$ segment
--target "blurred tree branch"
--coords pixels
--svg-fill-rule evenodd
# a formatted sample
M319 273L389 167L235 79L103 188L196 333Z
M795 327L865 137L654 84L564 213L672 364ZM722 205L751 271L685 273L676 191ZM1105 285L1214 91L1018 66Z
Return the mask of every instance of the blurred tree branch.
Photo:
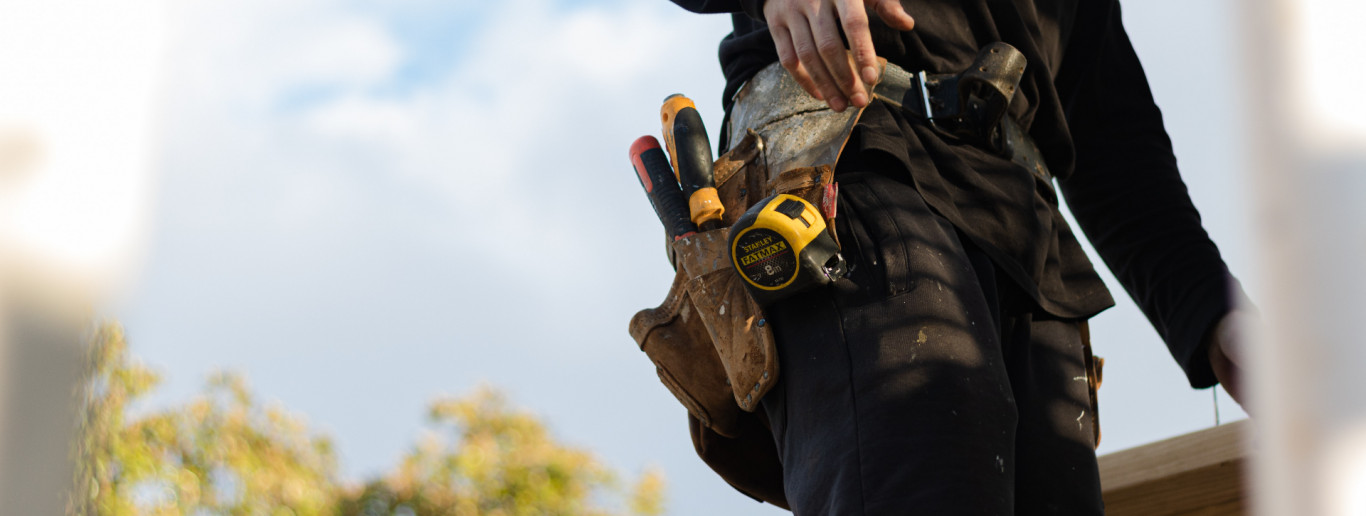
M159 376L131 359L122 328L106 323L96 332L80 393L85 410L73 451L77 468L67 513L82 516L235 514L376 516L381 515L657 515L663 512L664 481L659 471L646 471L628 490L592 453L557 443L536 416L512 410L504 396L491 387L483 387L467 397L438 399L429 408L430 432L386 476L349 488L339 480L336 455L331 440L310 430L303 419L277 406L261 407L241 377L225 372L210 377L204 392L186 404L132 417L129 412L135 402L158 386ZM597 505L606 498L626 507L610 510Z

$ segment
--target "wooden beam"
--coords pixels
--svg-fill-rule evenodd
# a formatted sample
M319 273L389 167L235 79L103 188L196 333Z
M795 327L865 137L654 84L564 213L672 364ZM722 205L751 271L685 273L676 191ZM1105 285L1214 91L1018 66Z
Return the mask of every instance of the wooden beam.
M1148 516L1171 515L1241 515L1246 513L1246 492L1243 472L1245 461L1244 436L1249 423L1244 420L1109 454L1099 458L1102 486L1107 516L1137 515Z

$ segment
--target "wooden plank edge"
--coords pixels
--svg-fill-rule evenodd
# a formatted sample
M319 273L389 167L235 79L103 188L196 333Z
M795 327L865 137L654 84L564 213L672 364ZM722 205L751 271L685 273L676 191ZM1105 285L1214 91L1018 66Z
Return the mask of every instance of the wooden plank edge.
M1244 436L1250 425L1248 419L1234 422L1144 445L1115 452L1098 457L1103 492L1115 491L1160 481L1189 472L1211 467L1244 458Z

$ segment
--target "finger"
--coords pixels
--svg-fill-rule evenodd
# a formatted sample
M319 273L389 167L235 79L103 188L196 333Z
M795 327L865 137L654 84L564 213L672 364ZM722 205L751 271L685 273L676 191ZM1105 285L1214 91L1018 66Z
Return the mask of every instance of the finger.
M1241 386L1241 376L1236 366L1223 367L1224 373L1219 383L1230 396L1240 405L1244 405Z
M863 91L856 71L850 61L848 51L840 33L839 20L835 5L831 3L822 3L819 11L812 24L813 37L819 54L832 80L846 99L852 100L855 95Z
M771 27L770 31L778 53L780 63L800 86L812 96L819 100L825 100L824 96L816 86L813 80L798 58L790 33L786 27Z
M1217 342L1211 342L1209 351L1210 365L1216 379L1236 402L1243 406L1241 386L1241 369L1229 359Z
M1245 403L1240 388L1237 387L1237 380L1226 384L1221 383L1226 392L1239 404L1239 406L1243 408L1245 412L1249 412L1249 409Z
M915 21L906 11L899 0L870 0L871 6L878 15L887 25L897 30L908 31L913 29Z
M808 27L799 26L791 28L790 32L797 55L799 61L810 75L816 89L820 90L823 99L836 111L842 111L847 106L847 102L832 78L819 51L811 33Z
M876 55L869 30L867 13L861 0L847 0L837 4L839 11L839 16L855 62L855 66L864 82L870 84L876 82L878 77L876 66Z
M813 19L813 37L820 57L831 80L838 89L842 97L858 106L866 105L866 97L863 93L862 85L852 65L844 42L840 36L837 14L833 5L822 4L821 12Z
M1244 310L1234 310L1223 317L1217 324L1215 330L1215 338L1225 356L1235 365L1247 364L1245 359L1247 340L1247 329L1252 327L1258 323L1257 319Z

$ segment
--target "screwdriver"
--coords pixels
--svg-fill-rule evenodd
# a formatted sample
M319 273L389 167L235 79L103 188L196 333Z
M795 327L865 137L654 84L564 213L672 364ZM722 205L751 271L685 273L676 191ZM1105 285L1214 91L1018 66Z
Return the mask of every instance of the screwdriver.
M676 240L696 233L698 227L689 220L688 208L677 180L671 173L670 164L657 139L652 136L647 135L639 137L631 146L629 153L630 160L647 195L670 240Z
M674 173L688 203L691 220L703 231L720 228L724 208L719 199L714 180L711 147L700 115L693 101L681 94L673 94L666 98L661 109L664 138L671 157Z

